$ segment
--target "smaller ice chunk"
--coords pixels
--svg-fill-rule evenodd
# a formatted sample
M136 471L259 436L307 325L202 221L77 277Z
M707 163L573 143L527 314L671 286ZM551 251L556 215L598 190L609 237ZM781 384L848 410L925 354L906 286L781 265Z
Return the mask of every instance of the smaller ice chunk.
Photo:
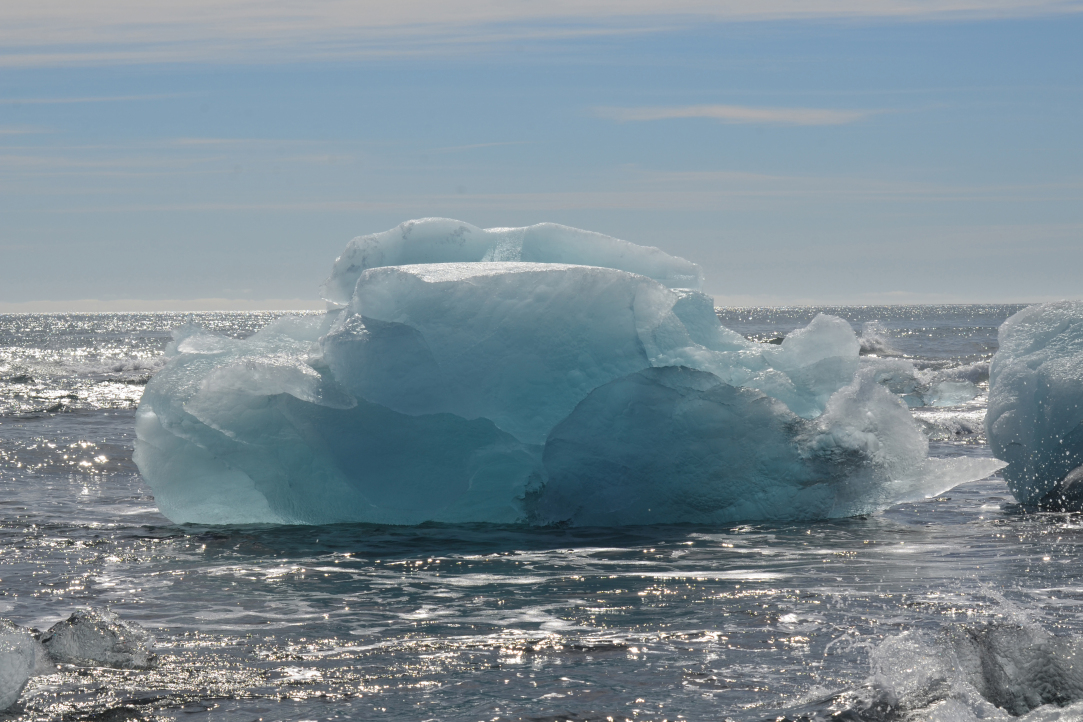
M0 712L14 705L31 677L51 671L46 653L29 629L21 627L6 619L0 618Z
M826 360L839 358L854 359L858 356L860 344L850 324L842 318L820 313L806 327L795 330L786 336L782 344L768 350L772 353L773 358L772 365L781 370L804 368Z
M932 381L967 381L976 385L989 381L990 361L977 361L972 363L944 368L932 372Z
M951 625L931 639L915 632L907 632L887 639L872 650L870 662L872 667L871 687L878 693L878 707L907 712L906 719L1008 720L1018 718L1047 705L1054 715L1042 719L1079 719L1083 697L1083 671L1077 661L1083 650L1083 643L1078 637L1056 637L1034 624L1001 623L980 625Z
M1083 506L1083 434L1083 301L1064 301L1028 307L1007 319L999 329L999 348L991 363L989 401L985 422L987 435L994 454L1008 463L1004 475L1012 492L1020 503L1079 510Z
M76 611L67 619L56 624L41 636L41 644L54 661L83 666L103 666L121 669L149 669L157 664L157 656L153 651L153 640L149 633L137 624L122 620L115 613L105 610L87 609Z
M977 385L987 378L988 364L983 362L939 369L917 369L911 361L900 358L865 356L861 359L862 368L873 369L880 383L903 399L911 407L948 407L964 405L978 397L981 392Z
M437 263L504 261L571 264L612 268L646 276L672 288L700 288L703 274L697 265L684 259L667 254L655 247L641 246L602 234L551 223L543 223L528 227L482 229L460 221L440 218L428 218L404 222L394 229L353 239L333 266L332 273L320 289L325 300L342 305L349 303L358 279L365 270L377 267Z
M979 393L978 388L971 382L964 380L960 381L942 381L934 384L925 395L925 405L935 407L944 407L959 406L975 399Z

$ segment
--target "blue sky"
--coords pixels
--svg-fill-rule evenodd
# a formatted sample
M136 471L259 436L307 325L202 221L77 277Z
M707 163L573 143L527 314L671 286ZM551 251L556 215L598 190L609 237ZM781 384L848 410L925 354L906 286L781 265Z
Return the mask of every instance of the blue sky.
M517 3L248 3L241 0L151 4L114 0L86 3L55 1L0 9L0 311L318 306L316 289L348 239L418 217L445 215L485 227L556 221L659 247L700 263L719 304L1007 302L1083 297L1083 4L1053 2L798 2L754 5L698 2L555 2L540 9Z

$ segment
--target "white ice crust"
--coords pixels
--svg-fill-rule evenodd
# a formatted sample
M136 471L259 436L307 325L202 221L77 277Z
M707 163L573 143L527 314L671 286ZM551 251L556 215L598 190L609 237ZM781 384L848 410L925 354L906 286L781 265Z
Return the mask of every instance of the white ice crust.
M814 518L850 515L941 492L957 483L986 476L1002 464L989 459L929 460L926 439L891 383L914 390L913 367L903 360L860 357L861 343L847 321L822 314L778 345L755 343L720 325L711 298L686 286L700 282L695 264L616 239L551 224L485 231L457 222L430 218L350 242L323 291L340 306L319 317L281 319L241 342L189 327L176 331L166 367L149 382L137 413L136 461L163 513L178 523L456 522L614 524Z
M1044 503L1069 508L1081 508L1083 501L1083 419L1083 301L1064 301L1028 307L1009 318L999 329L999 348L991 364L989 402L985 425L994 456L1008 462L1004 475L1013 493L1020 502L1026 504Z

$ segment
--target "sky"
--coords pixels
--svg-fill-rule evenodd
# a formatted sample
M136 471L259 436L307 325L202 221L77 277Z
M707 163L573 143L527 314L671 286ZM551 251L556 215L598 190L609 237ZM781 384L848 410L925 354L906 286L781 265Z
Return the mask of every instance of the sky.
M349 239L422 217L451 217L487 228L554 221L657 247L702 264L706 290L722 305L1028 302L1083 296L1083 2L1012 0L766 0L762 2L605 0L547 3L411 0L400 2L241 0L47 0L0 5L0 312L321 308L317 289Z

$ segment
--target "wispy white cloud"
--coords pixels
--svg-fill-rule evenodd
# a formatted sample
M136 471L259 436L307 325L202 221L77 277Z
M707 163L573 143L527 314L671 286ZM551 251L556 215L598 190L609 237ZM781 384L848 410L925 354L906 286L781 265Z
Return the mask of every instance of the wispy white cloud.
M151 3L140 0L38 0L0 3L0 66L203 61L279 62L307 58L455 51L481 44L514 43L527 39L645 31L709 21L874 17L908 19L1017 17L1083 11L1081 0L756 0L671 0L663 4L653 0L551 0L531 3L494 0L319 0L157 0Z
M628 107L601 107L595 109L596 115L622 122L653 121L669 119L706 118L733 124L763 124L809 126L842 125L861 121L884 111L868 110L847 110L807 108L756 107L714 104L710 105Z

